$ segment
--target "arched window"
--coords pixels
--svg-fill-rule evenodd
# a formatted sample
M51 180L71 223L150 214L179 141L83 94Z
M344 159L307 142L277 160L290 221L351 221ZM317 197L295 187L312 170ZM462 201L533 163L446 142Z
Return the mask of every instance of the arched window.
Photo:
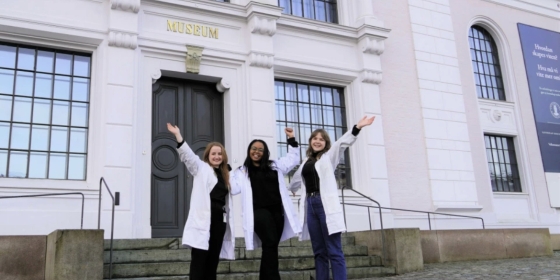
M505 95L502 76L496 44L490 34L484 28L477 26L471 26L469 33L469 41L477 94L479 98L499 100L506 100Z

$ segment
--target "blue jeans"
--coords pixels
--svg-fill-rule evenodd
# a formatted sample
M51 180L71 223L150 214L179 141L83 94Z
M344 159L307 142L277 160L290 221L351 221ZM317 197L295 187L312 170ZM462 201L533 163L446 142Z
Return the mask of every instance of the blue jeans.
M320 195L307 197L307 223L315 259L316 280L329 280L329 260L332 270L333 280L347 280L346 269L346 265L341 243L341 232L329 235L328 232L325 213Z

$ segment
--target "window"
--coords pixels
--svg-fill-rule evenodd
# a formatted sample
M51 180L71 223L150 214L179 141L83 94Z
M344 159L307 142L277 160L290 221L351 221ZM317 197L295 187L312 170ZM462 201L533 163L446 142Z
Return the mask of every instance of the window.
M479 98L499 100L506 100L505 96L500 64L496 45L490 34L484 29L478 26L472 26L469 32L469 41L472 61L476 86L477 94Z
M336 0L278 0L278 5L283 8L283 13L306 18L322 21L333 23L338 23L337 8L337 4Z
M484 135L485 143L491 182L493 191L496 192L521 192L521 186L513 139L512 137L507 137L488 135Z
M276 80L275 85L276 125L277 132L280 137L278 144L278 155L283 156L287 154L288 146L284 136L284 127L293 127L300 146L300 154L302 159L306 158L306 152L308 148L309 138L313 130L321 128L327 131L333 143L347 131L343 90L339 88L295 82ZM340 187L345 186L350 187L350 170L348 152L347 150L336 171L336 174Z
M91 57L89 54L84 54L0 43L0 177L86 180L86 170L89 100Z

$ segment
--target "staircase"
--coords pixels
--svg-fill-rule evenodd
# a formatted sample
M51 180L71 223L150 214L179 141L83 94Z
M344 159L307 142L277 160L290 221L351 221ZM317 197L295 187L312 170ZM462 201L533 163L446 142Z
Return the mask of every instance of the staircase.
M180 238L157 238L155 239L122 239L113 241L113 279L156 280L189 279L188 275L190 264L191 250L181 248ZM294 238L280 243L279 250L279 263L281 278L293 280L308 280L315 276L314 267L314 260L310 241L300 242ZM382 267L380 256L368 256L367 247L355 244L354 237L343 235L342 240L343 248L346 258L348 278L353 279L381 276L394 275L396 270L392 267ZM258 280L261 250L245 251L244 239L237 238L235 251L236 261L220 261L218 268L218 280L225 280L241 279L246 280ZM109 240L105 240L104 264L104 278L109 279Z

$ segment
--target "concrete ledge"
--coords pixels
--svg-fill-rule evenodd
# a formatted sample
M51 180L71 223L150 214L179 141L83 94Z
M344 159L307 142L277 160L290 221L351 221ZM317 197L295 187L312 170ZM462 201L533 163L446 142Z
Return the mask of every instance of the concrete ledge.
M552 249L556 251L559 251L560 249L560 234L551 234L550 237L551 237L551 241Z
M47 240L46 236L0 236L0 279L5 280L43 280L45 276L45 264L46 246Z
M103 230L57 230L48 235L47 240L47 246L45 276L45 280L60 280L99 279L103 279Z
M416 228L396 228L383 230L385 237L385 255L383 254L382 231L378 230L371 231L351 232L346 234L350 236L355 236L355 245L366 245L368 248L368 255L378 255L383 257L383 265L394 267L396 274L402 274L423 269L423 264L422 247L420 241L420 231Z
M497 229L475 230L450 230L428 231L421 231L422 254L425 263L432 263L458 261L500 259L529 257L542 256L548 256L553 255L549 231L546 229Z
M421 239L422 252L423 258L424 263L435 263L440 262L441 257L438 242L437 231L420 231Z

